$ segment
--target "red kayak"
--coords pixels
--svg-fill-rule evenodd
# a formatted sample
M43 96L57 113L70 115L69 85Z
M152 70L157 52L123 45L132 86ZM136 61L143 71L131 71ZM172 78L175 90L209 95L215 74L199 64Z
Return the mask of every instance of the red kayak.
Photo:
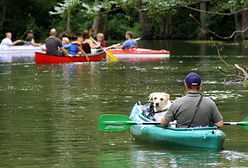
M105 58L106 58L106 54L103 50L102 52L98 52L93 54L87 54L87 55L89 59L88 61L85 56L79 56L81 57L75 56L72 57L68 56L60 56L48 55L44 53L36 52L35 55L35 59L36 63L41 64L49 64L64 63L81 62L98 62Z
M131 49L126 49L128 50L120 49L109 49L108 51L112 53L116 56L118 60L123 61L130 61L145 62L158 61L167 60L170 56L170 52L165 50L155 50L139 48L133 48Z

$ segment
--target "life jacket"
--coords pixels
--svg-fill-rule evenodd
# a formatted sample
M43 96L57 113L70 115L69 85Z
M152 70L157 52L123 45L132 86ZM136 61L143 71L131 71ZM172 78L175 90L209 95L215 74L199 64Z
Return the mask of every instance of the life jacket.
M78 48L78 46L82 45L77 41L73 41L72 43L71 41L71 45L69 49L68 53L72 55L77 55L79 51Z

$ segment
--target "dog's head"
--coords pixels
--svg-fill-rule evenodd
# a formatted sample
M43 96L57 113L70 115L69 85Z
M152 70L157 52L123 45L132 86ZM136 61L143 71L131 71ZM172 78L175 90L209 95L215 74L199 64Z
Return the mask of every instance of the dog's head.
M170 99L170 95L164 92L153 92L155 93L151 93L149 96L149 101L153 102L154 106L158 108L161 107L161 108L167 104Z

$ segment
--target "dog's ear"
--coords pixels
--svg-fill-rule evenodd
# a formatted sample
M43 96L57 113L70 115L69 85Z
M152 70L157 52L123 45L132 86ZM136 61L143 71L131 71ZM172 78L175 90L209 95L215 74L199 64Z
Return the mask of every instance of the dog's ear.
M151 100L152 102L154 95L154 93L151 93L148 97L150 102Z
M170 95L164 92L165 93L163 93L166 99L169 100L170 100Z
M170 100L170 95L168 94L166 94L167 100Z

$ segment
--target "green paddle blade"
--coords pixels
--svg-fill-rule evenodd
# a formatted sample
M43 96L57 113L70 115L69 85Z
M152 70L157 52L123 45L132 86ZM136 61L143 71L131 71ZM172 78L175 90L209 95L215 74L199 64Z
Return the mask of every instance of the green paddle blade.
M245 123L245 124L241 126L247 131L248 131L248 130L248 117L243 120L241 121Z
M129 117L124 115L123 115L106 114L102 115L101 115L98 121L98 129L103 132L118 132L122 131L127 130L131 127L129 126L136 124L134 123L133 123Z

